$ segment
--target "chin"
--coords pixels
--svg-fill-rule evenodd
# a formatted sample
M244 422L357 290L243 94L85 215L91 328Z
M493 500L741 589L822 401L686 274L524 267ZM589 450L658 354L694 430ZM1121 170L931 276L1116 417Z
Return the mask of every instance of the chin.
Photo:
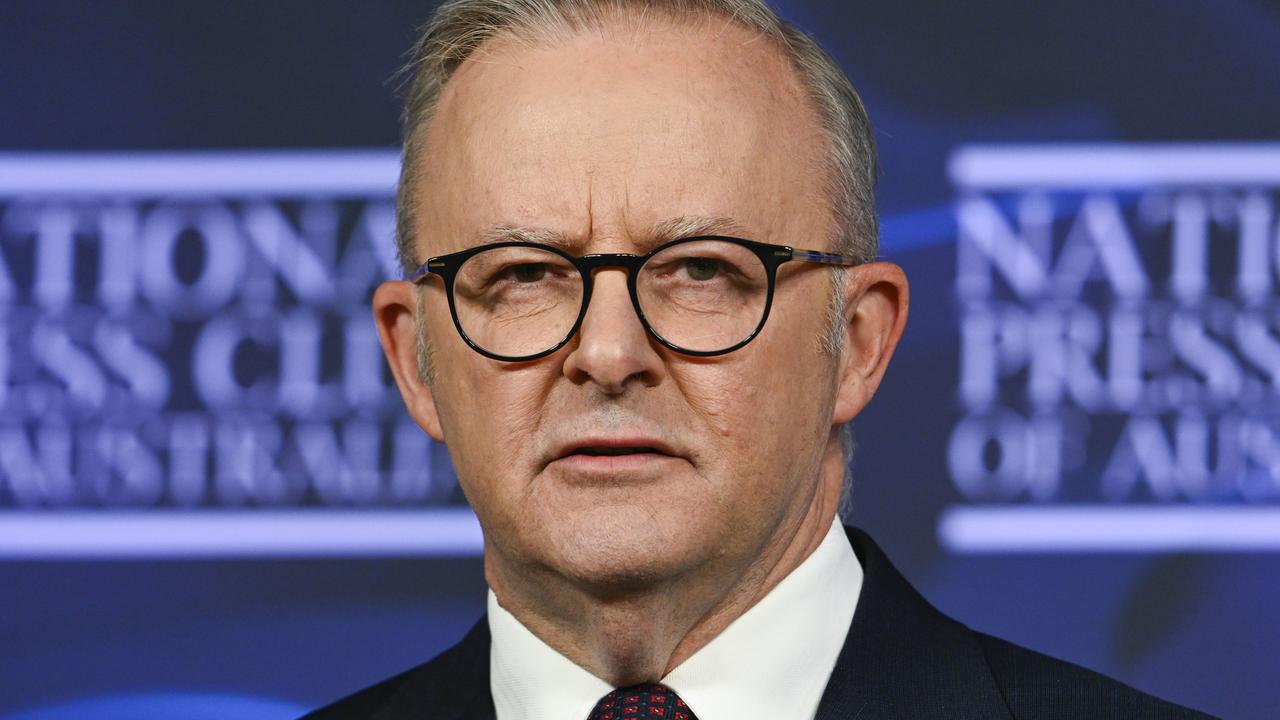
M603 508L542 526L540 544L548 550L544 563L558 574L602 594L633 592L681 576L704 562L715 553L715 545L705 542L704 533L697 532L699 524L682 515L671 514L655 518L651 508L620 508L615 506Z

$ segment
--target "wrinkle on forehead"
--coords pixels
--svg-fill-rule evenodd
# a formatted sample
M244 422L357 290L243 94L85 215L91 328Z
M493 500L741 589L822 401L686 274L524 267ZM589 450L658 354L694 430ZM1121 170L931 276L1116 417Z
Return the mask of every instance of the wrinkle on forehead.
M722 216L714 217L691 215L682 215L656 222L649 229L636 232L626 229L623 235L635 252L642 253L673 240L701 236L724 235L754 239L753 234L733 218ZM553 246L569 252L582 252L596 238L575 236L552 228L519 226L499 224L481 230L473 236L467 247L472 247L505 242L527 242Z

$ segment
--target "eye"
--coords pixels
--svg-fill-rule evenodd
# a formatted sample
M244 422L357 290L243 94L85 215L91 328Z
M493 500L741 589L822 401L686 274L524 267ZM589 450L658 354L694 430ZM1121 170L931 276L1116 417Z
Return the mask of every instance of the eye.
M720 273L721 265L719 261L707 258L689 258L685 260L685 268L690 278L700 281L705 281L713 279Z
M545 276L547 271L547 267L546 263L523 263L510 268L505 272L518 283L531 283L541 281Z

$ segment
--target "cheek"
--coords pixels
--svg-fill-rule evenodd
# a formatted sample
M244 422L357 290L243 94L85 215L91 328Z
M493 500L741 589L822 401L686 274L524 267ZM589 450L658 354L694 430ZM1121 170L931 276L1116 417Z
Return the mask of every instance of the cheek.
M539 445L533 442L544 414L548 380L537 366L510 370L469 367L464 369L454 365L458 370L438 379L436 393L446 440L459 480L470 494L477 491L487 494L503 489L518 491L530 480Z
M779 425L786 421L776 407L778 390L762 383L759 375L750 371L745 363L722 363L714 365L699 365L672 374L680 385L684 399L707 435L709 442L699 460L706 474L727 483L744 483L769 465L769 458L775 453Z
M826 440L834 393L834 360L821 351L819 339L824 327L825 316L783 313L769 319L778 324L773 333L764 333L741 351L743 356L726 358L718 363L688 367L677 375L688 403L717 440L716 457L707 459L724 473L737 476L725 481L777 484L798 468L798 463Z
M756 391L738 375L722 365L692 365L683 367L675 366L671 367L671 376L689 409L718 440L725 443L732 443L742 436L745 423L744 410L754 405Z
M741 374L729 372L722 377L698 385L700 391L685 394L690 406L698 415L708 438L707 451L698 460L698 474L706 480L713 495L711 501L732 533L754 537L760 528L771 527L784 515L794 510L794 504L807 496L803 489L815 480L813 453L816 436L812 420L814 395L801 396L786 383L762 383L758 375L752 374L749 381Z

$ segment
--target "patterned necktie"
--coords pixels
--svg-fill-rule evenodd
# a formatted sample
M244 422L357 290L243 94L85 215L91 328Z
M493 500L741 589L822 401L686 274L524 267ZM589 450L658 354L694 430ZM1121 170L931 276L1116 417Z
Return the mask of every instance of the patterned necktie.
M697 720L695 715L673 690L662 684L653 683L616 689L605 695L596 705L590 714L588 720L653 720L659 718L667 720Z

